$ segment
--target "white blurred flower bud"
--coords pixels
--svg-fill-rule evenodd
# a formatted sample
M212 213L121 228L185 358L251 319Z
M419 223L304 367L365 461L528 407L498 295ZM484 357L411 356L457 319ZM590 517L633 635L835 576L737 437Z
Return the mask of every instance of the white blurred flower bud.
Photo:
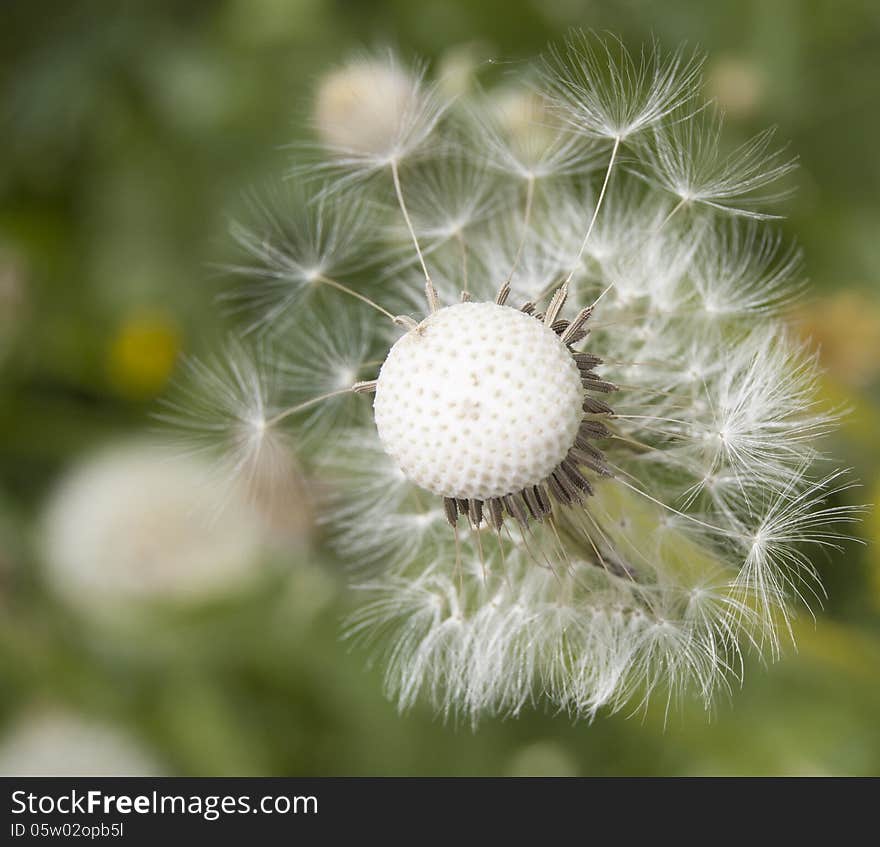
M385 61L369 58L358 58L326 75L317 89L315 108L315 122L321 140L329 147L362 155L382 155L394 146L400 137L414 104L418 89L418 81L393 61Z
M55 590L77 608L124 611L131 603L155 600L193 600L221 594L256 578L266 538L266 529L262 517L241 492L229 488L212 473L211 466L193 457L174 457L156 445L137 441L106 450L84 461L63 478L50 497L43 519L43 548L47 579Z
M75 714L59 711L38 711L21 717L4 734L0 743L0 776L159 776L163 770L154 757L136 740L118 728L108 724L92 721Z
M709 65L707 79L707 93L727 115L735 119L746 119L753 116L761 104L766 92L766 83L760 70L755 63L743 58L734 56L724 56Z

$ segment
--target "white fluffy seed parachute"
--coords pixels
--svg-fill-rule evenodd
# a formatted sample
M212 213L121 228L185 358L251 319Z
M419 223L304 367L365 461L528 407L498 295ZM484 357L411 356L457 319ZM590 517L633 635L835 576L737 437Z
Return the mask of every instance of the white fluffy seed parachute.
M717 116L698 98L700 59L649 46L632 55L616 40L576 32L520 80L450 103L422 68L410 69L393 56L362 56L325 76L316 98L317 150L293 174L297 188L255 205L254 217L232 231L245 256L234 267L248 279L230 297L247 314L244 328L222 357L192 364L185 396L172 407L191 435L199 433L226 446L224 466L246 476L292 449L320 482L322 516L337 552L356 567L360 606L348 623L349 636L373 645L384 663L388 693L405 709L424 696L443 714L473 721L543 703L577 717L644 703L655 690L671 701L687 691L706 702L740 676L747 648L776 654L799 605L820 591L808 548L834 546L857 510L846 504L846 477L835 469L812 470L834 417L816 403L817 363L785 330L782 311L799 292L799 255L768 227L791 166L766 134L728 147Z

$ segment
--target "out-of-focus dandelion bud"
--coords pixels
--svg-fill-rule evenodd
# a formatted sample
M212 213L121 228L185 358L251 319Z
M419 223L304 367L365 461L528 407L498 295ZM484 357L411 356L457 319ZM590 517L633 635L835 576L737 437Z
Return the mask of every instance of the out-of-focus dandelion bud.
M495 119L512 146L525 161L537 161L552 148L559 138L560 121L546 99L534 90L512 86L498 92L492 99L492 109Z
M454 47L448 50L442 55L437 72L438 87L442 94L451 99L466 95L472 92L481 58L485 55L485 47L479 44L471 43Z
M558 110L554 108L546 93L526 85L512 83L486 93L479 99L469 104L468 119L474 134L473 142L481 149L480 161L490 170L531 184L541 180L579 173L584 174L599 166L598 152L594 140L571 132Z
M766 85L760 68L753 62L744 57L729 55L722 56L707 65L706 92L731 119L744 120L753 117L760 106L765 95Z
M268 538L262 517L240 489L228 487L202 458L176 456L155 444L137 441L108 449L83 461L62 478L49 498L43 518L43 551L46 577L53 589L73 606L84 611L96 610L113 617L138 604L166 601L191 602L217 597L251 582L259 576Z
M315 123L320 138L329 148L367 156L385 156L403 140L414 111L419 109L419 79L411 74L391 58L360 57L327 74L321 81L317 90L314 113Z
M0 776L160 776L164 771L156 757L136 739L120 728L110 724L89 719L67 711L42 709L22 716L5 730L0 741Z

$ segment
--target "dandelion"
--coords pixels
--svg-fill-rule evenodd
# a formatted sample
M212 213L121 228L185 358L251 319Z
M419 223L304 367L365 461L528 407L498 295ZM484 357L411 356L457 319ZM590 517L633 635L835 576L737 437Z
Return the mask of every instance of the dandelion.
M682 206L697 203L707 204L725 212L756 218L775 217L771 214L755 210L756 203L762 205L785 198L789 192L783 191L762 195L761 191L793 170L796 162L786 158L782 149L772 150L774 132L772 128L759 133L725 155L721 151L722 117L707 107L697 114L654 126L653 145L647 145L643 155L648 166L647 178L677 197Z
M43 555L46 580L57 595L77 610L110 623L154 602L191 602L224 595L256 580L268 545L269 531L258 508L240 491L221 484L208 461L198 456L174 457L167 448L142 438L107 449L85 459L62 477L46 503L42 520Z
M492 110L492 90L443 104L422 71L408 71L396 60L346 66L345 74L381 66L407 80L406 95L385 97L380 111L367 108L375 92L351 86L356 107L341 113L347 141L326 132L324 94L319 94L316 120L328 158L295 171L313 197L303 212L323 224L304 232L334 232L340 214L359 209L356 238L338 229L345 271L303 299L302 234L240 238L248 294L263 310L262 330L289 351L269 357L280 378L274 396L296 398L286 406L231 366L225 388L197 369L190 376L225 402L189 416L196 426L231 443L235 471L264 443L284 438L323 485L320 515L339 553L362 571L356 581L362 600L346 631L381 654L388 693L405 709L424 697L451 719L515 714L538 702L580 718L645 702L657 691L670 703L690 692L706 703L740 677L747 649L778 651L788 620L819 587L804 545L832 547L855 510L839 501L845 482L839 471L815 473L819 439L834 422L816 403L817 362L786 330L780 314L798 291L798 254L770 230L754 196L790 170L768 151L766 135L720 161L710 155L719 130L698 100L700 60L652 46L634 55L614 40L578 32L523 78L516 110L508 80ZM332 250L321 250L317 281L335 261ZM329 423L311 439L316 419ZM332 73L320 90L340 83Z

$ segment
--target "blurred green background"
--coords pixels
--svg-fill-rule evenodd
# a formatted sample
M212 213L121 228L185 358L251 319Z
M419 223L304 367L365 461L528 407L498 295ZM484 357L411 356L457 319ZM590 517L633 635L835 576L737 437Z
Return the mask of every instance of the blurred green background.
M590 726L535 710L509 721L486 721L477 732L444 724L425 707L401 717L381 696L381 672L338 638L347 603L343 575L294 503L295 518L262 554L257 572L235 589L147 605L150 609L106 619L56 588L45 560L44 510L68 468L95 450L145 432L179 353L200 349L222 320L213 302L222 282L209 266L226 252L226 222L248 187L281 177L292 155L283 145L303 136L314 81L357 48L390 44L447 71L528 58L574 25L615 31L633 46L654 35L668 48L686 42L708 52L706 92L726 109L733 136L776 124L802 163L782 228L805 247L811 296L791 317L822 348L826 400L852 410L827 447L863 481L853 502L876 502L880 468L880 8L874 0L718 0L591 0L207 0L132 2L5 0L0 11L0 607L0 771L92 769L187 774L880 774L880 592L879 521L872 513L857 531L865 540L817 563L829 595L815 622L806 614L795 624L799 644L771 668L749 659L744 686L721 698L711 716L689 703L666 718L663 702L635 716L601 716Z

